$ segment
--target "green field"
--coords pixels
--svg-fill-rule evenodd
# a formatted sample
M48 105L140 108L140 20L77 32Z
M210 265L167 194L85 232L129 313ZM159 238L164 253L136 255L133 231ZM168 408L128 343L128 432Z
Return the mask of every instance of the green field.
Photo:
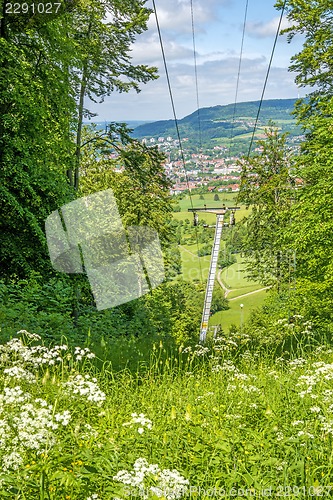
M220 200L218 201L214 201L214 197L216 193L207 193L203 194L204 200L200 199L200 194L192 194L192 200L194 207L201 207L203 208L206 203L210 207L220 207L225 203L234 206L235 200L235 193L226 193L220 192L222 193L218 193ZM179 200L179 204L181 207L182 211L187 211L187 209L191 207L191 200L189 195L186 195L183 199Z
M238 253L236 256L237 262L222 271L221 278L223 282L228 288L233 289L241 289L246 288L250 286L255 286L254 290L262 287L256 283L248 279L247 276L245 261Z
M245 294L250 293L261 288L257 283L255 284L243 287L239 289L235 289L230 291L227 296L228 300L233 299L240 296Z
M230 309L219 312L212 316L210 320L210 326L221 324L223 329L223 327L228 329L232 324L239 326L241 323L246 321L252 309L260 305L262 305L266 296L266 290L261 291L250 295L244 295L253 292L262 288L261 285L251 280L247 279L245 270L244 259L237 255L237 262L231 266L223 270L220 276L223 282L231 291L228 295L229 305ZM244 308L240 308L240 304L243 304Z
M185 246L179 246L182 262L183 279L191 281L201 281L201 272L204 280L207 280L210 263L210 255L200 257L196 254L197 249L196 245L187 245ZM191 253L188 249L188 247L192 249ZM201 271L199 270L201 265Z
M226 332L232 324L239 326L248 319L251 311L257 307L261 306L264 302L267 295L266 290L265 290L242 297L241 296L229 302L230 309L225 311L221 311L211 316L209 323L210 326L221 325L222 329ZM240 304L243 304L243 308L240 307Z
M228 206L236 206L235 193L221 193L218 193L220 200L218 201L214 201L214 197L215 193L210 193L204 194L204 200L200 199L200 195L196 194L192 196L192 205L191 200L189 195L187 195L182 199L178 201L181 208L181 212L174 212L173 217L177 220L183 220L187 219L193 222L193 214L187 210L193 206L195 208L204 208L205 203L209 207L214 208L218 208L225 204ZM203 221L208 224L215 224L216 220L216 215L210 213L198 212L199 220ZM238 209L236 213L236 223L243 219L249 212L246 210L245 206L241 206L239 211ZM227 216L225 220L229 220Z
M266 290L261 291L250 295L244 295L263 288L259 283L249 280L246 275L244 259L240 255L236 255L237 262L222 271L220 277L225 286L231 290L228 295L230 309L226 311L222 311L213 315L210 320L210 326L221 324L223 328L228 329L232 324L239 325L247 320L252 309L260 305L264 302L266 295ZM198 257L197 252L198 248L196 244L179 246L182 261L183 279L191 281L196 281L207 280L210 263L210 255ZM204 194L205 200L200 200L198 195L192 195L193 207L203 207L205 203L210 207L219 207L224 203L228 206L235 205L235 193L219 193L220 201L213 201L214 193ZM192 214L186 210L192 205L188 194L185 198L179 201L182 211L174 214L176 220L183 220L187 219L192 220ZM215 214L198 213L200 219L212 225L215 221ZM243 205L236 215L236 222L240 220L247 215L248 212ZM220 286L216 280L215 287ZM221 241L222 248L225 241ZM240 304L244 306L241 311ZM199 248L203 245L199 244Z

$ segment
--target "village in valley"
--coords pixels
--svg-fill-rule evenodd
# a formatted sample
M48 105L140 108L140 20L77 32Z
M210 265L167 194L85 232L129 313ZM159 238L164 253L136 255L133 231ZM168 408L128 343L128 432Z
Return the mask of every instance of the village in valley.
M209 191L230 192L237 192L239 189L239 182L241 167L238 163L241 156L229 156L229 149L225 146L214 146L203 151L193 152L193 148L186 148L188 140L187 138L182 139L182 143L185 163L183 160L180 149L179 141L169 136L165 137L143 139L143 143L154 145L158 145L159 150L166 154L167 160L165 164L165 168L169 178L173 183L171 190L171 194L180 194L186 191L204 187Z
M176 195L197 189L203 189L209 192L239 192L241 169L241 158L245 156L247 151L247 147L244 147L236 153L232 154L231 147L226 145L205 146L202 150L200 147L191 145L188 138L183 138L181 141L182 151L180 145L179 140L170 136L164 137L162 136L157 138L151 137L142 139L142 143L151 146L158 146L158 149L166 155L166 159L165 168L168 176L172 182L171 194ZM301 135L289 138L290 148L294 150L298 149L299 145L303 138ZM256 153L260 153L261 147L256 147L252 150Z

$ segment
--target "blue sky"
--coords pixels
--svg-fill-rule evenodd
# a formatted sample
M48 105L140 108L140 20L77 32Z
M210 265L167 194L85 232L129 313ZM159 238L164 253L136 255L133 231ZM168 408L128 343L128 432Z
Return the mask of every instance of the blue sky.
M246 0L193 0L199 97L200 107L228 104L234 102ZM104 103L88 105L90 109L98 114L94 121L158 120L173 118L159 41L156 28L155 16L151 14L147 32L139 36L132 49L132 58L134 63L158 66L160 78L143 86L139 95L134 92L123 94L115 93L105 99ZM191 21L190 0L155 0L169 72L177 116L181 118L197 110ZM238 96L238 102L260 99L261 94L280 14L274 7L274 0L249 0ZM288 44L285 36L280 36L278 42L266 91L265 98L292 98L305 95L305 89L297 89L294 79L295 75L288 71L291 56L300 50L302 43L301 38L297 38ZM288 26L288 20L283 18L283 27Z

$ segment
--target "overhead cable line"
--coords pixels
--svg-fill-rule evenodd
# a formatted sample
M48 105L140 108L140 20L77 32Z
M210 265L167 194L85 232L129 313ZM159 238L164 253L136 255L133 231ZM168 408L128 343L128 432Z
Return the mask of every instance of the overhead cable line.
M241 66L242 62L243 50L245 34L247 18L248 6L248 1L250 0L246 0L244 19L243 24L242 35L240 52L238 68L236 87L235 95L235 99L233 113L232 124L230 140L229 147L229 155L230 157L231 147L234 137L234 129L236 110L238 98L238 93L240 80Z
M197 60L196 51L195 32L194 13L193 4L193 0L190 1L191 13L192 34L193 46L193 54L194 64L195 82L196 91L197 111L198 126L199 138L199 142L200 152L202 149L202 135L201 120L200 113L199 92L198 81Z
M284 3L282 8L278 26L277 29L273 46L269 63L262 92L257 114L253 131L247 156L247 160L248 160L250 155L253 143L254 137L258 122L260 113L265 92L270 71L273 58L275 51L276 46L278 37L280 32L281 25L286 5L287 0L284 0Z
M167 81L169 93L173 114L176 129L177 137L179 142L181 157L182 162L185 175L185 178L189 193L191 208L194 209L193 201L189 184L189 179L187 174L184 153L180 134L177 116L175 106L171 85L166 59L163 43L156 7L155 0L152 0L153 7L159 39L162 55ZM201 282L203 281L203 277L201 263L199 255L199 251L198 232L197 226L195 226L196 246L197 246L200 275Z

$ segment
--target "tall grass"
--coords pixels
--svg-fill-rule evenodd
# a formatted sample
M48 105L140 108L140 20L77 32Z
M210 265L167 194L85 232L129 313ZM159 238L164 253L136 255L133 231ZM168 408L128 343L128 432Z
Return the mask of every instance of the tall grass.
M313 496L329 496L332 481L333 387L333 350L327 345L314 345L310 324L300 325L293 355L286 351L276 358L273 345L262 349L247 335L238 332L217 339L209 346L174 347L162 342L151 345L149 350L143 351L144 342L120 339L118 348L113 344L115 360L106 341L100 346L99 359L94 358L89 349L39 348L40 340L23 332L20 339L1 346L0 455L3 471L0 475L0 497L13 499L88 500L124 498L177 498L186 497L206 499L216 496L227 498L256 497L309 498ZM287 349L288 327L281 322L280 334L286 332L281 344ZM124 357L131 356L136 362L119 363L119 355L122 350Z

